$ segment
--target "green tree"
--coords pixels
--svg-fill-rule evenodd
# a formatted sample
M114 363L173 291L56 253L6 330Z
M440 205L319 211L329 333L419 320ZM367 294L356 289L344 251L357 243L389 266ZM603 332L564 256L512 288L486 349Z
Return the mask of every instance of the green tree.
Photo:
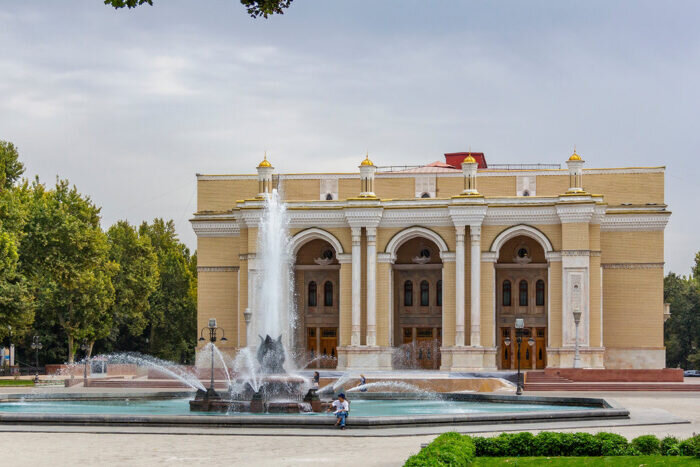
M186 363L193 361L196 337L196 256L191 256L187 247L178 240L173 221L165 221L161 219L155 219L152 224L143 223L139 229L140 235L149 237L158 259L158 284L156 290L150 297L150 307L148 311L149 353L160 358Z
M13 144L13 143L0 140L0 190L10 188L21 176L24 172L24 165L19 160L19 155L17 149Z
M4 231L0 224L0 324L0 341L8 335L10 330L8 326L11 326L13 335L20 338L30 329L34 319L34 309L33 298L23 277L18 271L18 265L19 257L14 239L8 232Z
M261 16L267 19L269 15L278 14L283 14L285 9L289 7L293 0L240 0L240 3L246 8L247 12L251 17L256 18ZM118 9L126 7L130 9L144 4L153 5L153 0L104 0L104 3Z
M140 235L135 226L130 225L127 221L119 221L108 229L107 235L109 247L109 259L119 265L119 269L112 280L115 292L115 299L110 311L114 325L108 341L100 347L105 351L140 350L137 339L142 335L149 322L150 297L156 290L158 283L158 259L147 235Z
M32 186L32 197L24 230L24 238L20 245L21 270L29 281L40 311L37 315L37 327L47 333L61 329L67 340L67 358L72 364L79 341L86 340L91 348L96 340L107 336L111 329L113 321L109 312L114 301L114 291L112 280L118 269L118 265L109 260L107 237L100 227L100 209L86 196L82 195L65 180L58 180L54 190L47 190L45 186L37 181Z
M664 279L664 301L670 304L671 317L664 325L667 367L680 367L685 369L696 368L700 369L700 353L698 349L700 342L700 283L696 274L699 269L700 255L697 255L694 270L694 274L688 277L669 273Z

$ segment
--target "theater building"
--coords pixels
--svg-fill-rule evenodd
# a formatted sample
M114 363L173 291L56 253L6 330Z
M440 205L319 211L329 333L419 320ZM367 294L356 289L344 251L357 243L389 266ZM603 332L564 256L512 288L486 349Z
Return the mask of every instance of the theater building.
M266 193L278 188L287 202L294 259L295 294L299 317L294 345L300 357L327 356L314 365L344 369L422 368L455 371L510 369L517 367L516 320L522 320L521 368L664 368L663 317L664 230L670 215L664 200L664 167L584 168L584 160L574 151L563 168L544 166L488 166L483 153L446 153L445 160L415 167L380 167L365 157L355 172L279 174L266 158L258 165L256 174L197 175L197 210L191 222L198 239L198 323L201 328L214 316L229 338L224 349L231 353L246 346L246 324L255 310L256 271L257 235Z

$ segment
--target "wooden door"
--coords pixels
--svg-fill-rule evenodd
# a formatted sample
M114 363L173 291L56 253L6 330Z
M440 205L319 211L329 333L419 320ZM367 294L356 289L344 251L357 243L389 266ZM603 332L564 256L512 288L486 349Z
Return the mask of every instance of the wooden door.
M337 341L337 328L321 328L320 345L321 356L328 357L321 360L321 368L336 368L337 357L336 352L338 342Z
M535 333L535 360L537 369L544 369L546 365L546 328L536 328Z
M307 367L315 368L319 368L318 360L315 360L319 355L317 336L315 327L307 328L307 358L310 363Z
M512 341L509 346L504 343L506 338L510 338L512 334L511 332L511 328L505 327L501 329L501 369L511 369L511 362L513 345Z
M529 338L532 336L532 332L530 328L526 328L522 330L522 341L520 345L520 365L521 369L532 369L533 351L534 347L535 346L531 347L528 342Z
M436 368L437 354L439 350L436 345L436 341L433 328L416 328L416 339L415 354L418 367L424 369L431 369Z

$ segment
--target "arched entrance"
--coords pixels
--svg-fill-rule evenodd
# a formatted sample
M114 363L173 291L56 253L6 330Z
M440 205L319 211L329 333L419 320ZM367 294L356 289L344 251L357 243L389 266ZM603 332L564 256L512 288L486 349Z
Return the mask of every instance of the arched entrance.
M500 237L494 246L498 253L498 260L496 264L496 312L497 326L498 364L500 369L514 369L518 364L515 322L519 317L524 320L523 336L520 354L520 367L524 369L544 369L547 361L546 350L547 346L548 306L548 265L545 248L551 249L547 240L543 247L540 232L536 231L538 235L534 235L530 232L531 228L524 228ZM531 337L535 342L531 347L528 342ZM505 345L506 338L510 338L510 345Z
M338 253L332 244L325 239L316 236L306 238L307 242L300 246L297 244L295 248L296 257L294 270L296 291L295 295L299 321L296 327L297 357L301 365L310 368L335 368L337 364L337 356L339 321L339 264L337 258Z
M436 243L423 236L413 236L398 247L393 268L393 314L394 346L398 348L394 355L394 368L411 368L438 369L440 365L440 350L442 339L442 263L440 255L441 251Z

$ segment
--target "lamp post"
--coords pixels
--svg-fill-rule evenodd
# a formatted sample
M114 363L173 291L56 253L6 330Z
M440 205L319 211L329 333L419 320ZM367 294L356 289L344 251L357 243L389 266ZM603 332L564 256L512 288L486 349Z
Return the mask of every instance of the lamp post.
M14 346L12 342L12 326L8 324L9 336L9 371L11 375L12 373L12 368L14 364Z
M38 369L39 369L38 362L38 352L42 349L43 345L41 344L39 336L35 335L32 339L31 348L35 350L35 375L34 382L38 384L39 380Z
M222 335L221 342L226 342L227 339L223 328L217 327L217 322L215 318L211 318L208 322L208 326L201 329L199 341L204 343L206 340L204 333L207 329L209 333L209 340L211 344L211 371L210 386L207 391L206 398L221 398L216 392L214 388L214 344L217 338L217 331L221 330Z
M521 395L523 390L523 385L521 381L521 347L522 339L524 335L524 319L519 318L515 320L515 325L517 348L517 382L516 395ZM535 341L531 336L528 340L528 344L530 347L534 345ZM506 338L504 342L508 347L511 342L510 338Z
M89 346L87 342L87 339L83 339L83 341L80 348L85 354L84 361L84 387L88 387L87 374L88 362L89 358L87 352L89 350Z
M574 309L573 313L575 324L575 349L574 364L574 368L582 368L580 357L579 346L579 326L582 313L580 309Z

